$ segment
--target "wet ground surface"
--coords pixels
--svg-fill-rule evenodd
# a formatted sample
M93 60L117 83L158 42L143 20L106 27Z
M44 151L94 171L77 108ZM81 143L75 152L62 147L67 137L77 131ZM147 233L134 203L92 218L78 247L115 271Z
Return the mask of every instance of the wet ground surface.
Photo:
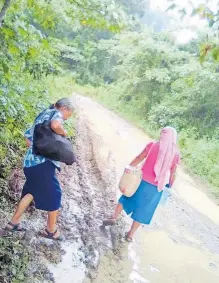
M218 282L219 276L219 209L197 186L194 180L180 169L176 184L168 203L164 206L160 206L157 211L152 224L149 228L143 228L138 232L134 243L128 245L124 243L120 243L120 248L115 253L108 251L107 255L101 257L98 271L93 282L99 283L106 282L112 283L129 282L152 282L156 283L163 282L200 282ZM115 194L118 190L116 185L124 167L135 155L141 151L149 140L147 136L125 121L96 103L86 99L78 97L78 101L80 116L84 118L87 126L93 134L99 137L99 145L97 155L102 162L107 160L107 155L111 155L111 164L107 164L105 167L98 163L102 171L109 171L105 175L105 181L114 174Z
M78 158L77 166L64 167L59 177L63 188L63 205L59 220L59 225L67 240L62 244L38 237L37 232L44 227L46 214L36 211L26 214L24 223L29 228L23 240L32 248L32 258L27 275L29 276L29 283L44 283L48 282L67 283L139 283L143 282L160 283L219 283L219 208L196 185L193 179L180 169L174 190L167 204L158 208L151 226L140 228L133 243L127 244L123 238L130 224L130 219L123 215L115 227L107 229L100 229L102 219L110 215L114 209L119 193L117 185L125 165L137 154L141 151L150 139L143 133L119 117L93 101L76 95L73 99L77 109L77 132L75 144L75 148ZM1 216L2 223L6 223L9 211L5 211L5 215Z

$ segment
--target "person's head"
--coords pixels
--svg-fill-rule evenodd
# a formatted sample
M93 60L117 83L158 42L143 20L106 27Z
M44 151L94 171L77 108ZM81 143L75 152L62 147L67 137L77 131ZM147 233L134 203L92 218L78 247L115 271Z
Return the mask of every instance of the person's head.
M55 103L55 105L54 106L62 113L63 117L64 120L68 119L72 114L74 110L74 107L72 102L71 99L67 98L63 98L59 100Z
M164 127L161 131L160 136L160 140L164 140L163 141L172 143L176 145L177 141L177 131L172 127L166 126L168 127Z

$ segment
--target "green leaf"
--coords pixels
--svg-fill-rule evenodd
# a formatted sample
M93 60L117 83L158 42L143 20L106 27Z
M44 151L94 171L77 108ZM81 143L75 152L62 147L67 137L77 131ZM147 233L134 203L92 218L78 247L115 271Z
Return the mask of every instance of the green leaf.
M19 34L23 37L25 37L29 35L28 31L23 28L19 27L18 30Z
M174 3L170 5L166 10L166 12L172 10L176 8L178 6Z
M219 60L219 47L215 47L214 49L213 47L211 54L212 52L212 56L214 60L218 62Z
M27 3L29 7L33 7L34 5L34 0L28 0Z
M19 274L18 277L19 280L23 280L20 282L23 282L25 278L24 274L22 273L23 274Z
M33 58L36 57L39 51L39 50L33 47L31 47L27 50L29 51L27 52L29 56Z
M200 55L199 60L202 64L203 63L208 53L211 49L212 48L211 44L207 43L203 43L202 45L201 43L200 50Z
M3 62L2 65L4 73L8 73L9 69L9 68L7 64Z
M43 44L44 49L49 50L50 50L51 46L48 40L47 39L43 39L42 42L42 46Z
M13 30L9 28L3 27L5 28L2 28L3 33L5 34L6 38L14 37L15 34Z
M19 47L18 49L16 46L9 46L8 51L10 54L15 55L21 54L20 53Z
M215 25L215 20L209 20L209 25L208 23L209 27L213 27L214 23Z

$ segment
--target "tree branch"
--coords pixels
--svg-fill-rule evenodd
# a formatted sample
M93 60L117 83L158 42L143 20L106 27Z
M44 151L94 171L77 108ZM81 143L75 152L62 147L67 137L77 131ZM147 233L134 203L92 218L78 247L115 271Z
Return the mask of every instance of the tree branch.
M0 12L0 29L3 23L4 19L4 18L6 14L6 12L9 7L11 3L11 0L5 0L2 8Z
M92 8L88 7L86 7L78 2L77 0L73 0L70 2L72 2L78 6L79 7L85 10L95 11L96 12L101 12L99 10L95 10L97 9L97 6Z

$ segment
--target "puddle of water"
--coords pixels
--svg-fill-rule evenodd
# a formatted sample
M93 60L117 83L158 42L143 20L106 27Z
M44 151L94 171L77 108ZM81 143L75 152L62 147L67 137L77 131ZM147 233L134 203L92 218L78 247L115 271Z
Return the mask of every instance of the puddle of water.
M84 264L80 261L79 246L77 243L72 243L70 244L63 244L63 248L66 252L62 259L62 263L61 261L58 265L48 264L49 269L53 274L56 283L82 283L85 277L85 268Z
M149 283L149 281L140 276L138 272L137 274L137 272L133 270L130 275L129 279L134 283Z
M119 283L123 282L130 283L162 283L166 282L171 283L207 283L205 282L215 283L219 283L219 256L182 244L177 244L169 238L169 234L163 231L147 231L146 229L142 229L141 233L138 233L136 242L126 244L119 250L119 257L110 252L106 255L100 258L100 264L97 276L93 283Z
M184 200L203 214L207 216L215 223L219 225L219 207L202 191L196 187L196 185L191 177L186 174L181 170L179 170L179 173L174 186L176 188L177 192Z
M214 283L219 282L219 269L215 268L213 269L210 264L213 260L217 261L219 260L219 256L182 244L177 244L173 242L167 233L163 231L149 232L143 228L143 231L137 235L136 253L140 259L139 264L140 271L143 277L150 281L152 283L163 283L165 277L165 282L172 283L195 283L193 282L204 283L209 282Z
M149 281L142 277L141 271L140 268L140 258L137 256L136 251L134 244L130 244L128 248L129 256L129 258L133 261L133 265L132 270L129 276L129 279L134 283L149 283Z

